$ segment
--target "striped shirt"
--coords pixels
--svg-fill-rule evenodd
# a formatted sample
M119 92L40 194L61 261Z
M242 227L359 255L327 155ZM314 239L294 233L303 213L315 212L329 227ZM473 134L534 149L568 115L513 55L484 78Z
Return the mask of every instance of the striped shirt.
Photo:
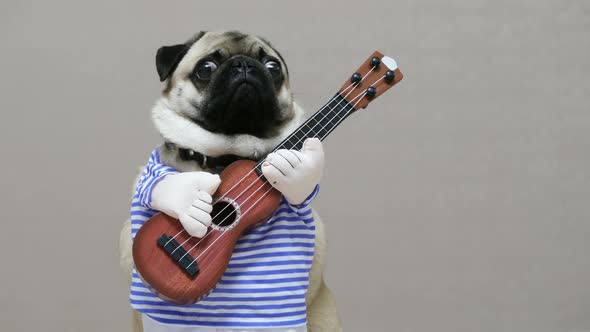
M130 302L134 309L161 323L220 328L252 329L263 328L285 328L306 325L306 309L305 298L309 283L309 274L314 253L315 227L310 204L317 194L320 186L316 186L314 190L302 204L297 206L290 205L283 197L278 208L269 221L246 233L238 240L226 271L215 288L207 297L196 303L188 306L171 304L160 299L148 289L134 269L132 273L132 284L130 294ZM131 206L132 238L145 222L157 212L150 206L152 187L166 175L176 173L175 169L160 163L159 149L156 149L151 155L139 181Z

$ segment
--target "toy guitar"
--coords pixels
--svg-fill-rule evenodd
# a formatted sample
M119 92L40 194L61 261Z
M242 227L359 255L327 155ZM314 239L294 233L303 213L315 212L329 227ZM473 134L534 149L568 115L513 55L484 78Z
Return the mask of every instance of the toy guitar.
M192 304L208 294L222 277L231 258L235 244L244 232L271 217L279 205L281 194L268 183L262 174L261 167L263 161L239 160L229 165L220 175L222 181L213 197L212 226L203 238L193 238L185 231L179 221L162 213L156 214L141 227L137 233L133 245L133 257L137 272L159 297L167 301L179 304ZM276 147L274 151L281 149L301 149L306 138L315 137L323 140L349 115L358 109L365 108L369 103L401 80L403 76L397 66L395 60L375 51L357 70L332 99Z

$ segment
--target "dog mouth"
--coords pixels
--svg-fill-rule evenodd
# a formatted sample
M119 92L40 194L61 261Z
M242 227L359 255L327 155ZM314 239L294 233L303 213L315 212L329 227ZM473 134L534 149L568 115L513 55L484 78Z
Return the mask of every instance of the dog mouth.
M246 79L242 79L241 81L236 83L231 94L230 103L228 104L234 103L238 103L242 102L246 99L251 99L251 103L253 100L256 104L260 103L260 97L261 99L259 88L252 80Z

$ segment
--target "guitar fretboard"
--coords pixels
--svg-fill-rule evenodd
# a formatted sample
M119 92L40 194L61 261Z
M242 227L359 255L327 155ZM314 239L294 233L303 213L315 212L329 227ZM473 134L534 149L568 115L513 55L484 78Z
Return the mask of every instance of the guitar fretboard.
M301 150L304 141L308 138L316 137L323 141L347 116L351 114L354 108L343 96L337 93L333 98L315 113L276 147L273 151L281 149L290 149ZM264 159L263 157L256 169L257 173L261 174L260 167Z
M315 113L286 139L275 148L275 150L284 149L292 149L301 150L304 141L308 138L316 137L323 140L343 121L345 117L349 115L354 107L339 94L336 94L331 100L318 111Z

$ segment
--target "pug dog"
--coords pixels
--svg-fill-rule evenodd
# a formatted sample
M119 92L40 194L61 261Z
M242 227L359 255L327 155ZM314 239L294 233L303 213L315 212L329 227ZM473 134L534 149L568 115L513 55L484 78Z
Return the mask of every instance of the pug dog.
M314 139L306 141L301 151L281 150L270 153L275 147L301 124L304 111L293 99L287 66L281 55L266 39L236 31L200 32L184 43L160 48L156 56L156 68L164 89L152 110L152 120L164 140L136 180L131 218L125 222L120 237L120 263L127 277L133 276L132 236L147 218L138 222L133 220L134 206L147 208L134 215L160 211L180 220L187 232L196 237L203 237L211 223L211 197L219 184L218 174L232 162L241 159L259 160L268 154L263 166L264 175L284 195L285 205L293 207L291 213L300 213L299 208L310 202L323 168L323 153L320 140ZM308 228L314 233L310 267L302 280L307 280L303 318L307 326L276 328L270 325L264 331L342 331L333 296L323 280L326 254L326 237L323 224L318 214L310 208L306 220L313 220L314 228ZM191 326L172 325L152 320L134 310L134 331L209 331L208 326L220 331L219 326L195 323ZM291 302L286 298L283 302L280 297L272 300L287 309ZM219 309L211 309L212 313L205 311L203 317L217 316ZM130 278L132 305L136 281ZM245 306L257 304L255 298ZM245 332L257 329L239 328ZM266 312L273 315L272 309Z

